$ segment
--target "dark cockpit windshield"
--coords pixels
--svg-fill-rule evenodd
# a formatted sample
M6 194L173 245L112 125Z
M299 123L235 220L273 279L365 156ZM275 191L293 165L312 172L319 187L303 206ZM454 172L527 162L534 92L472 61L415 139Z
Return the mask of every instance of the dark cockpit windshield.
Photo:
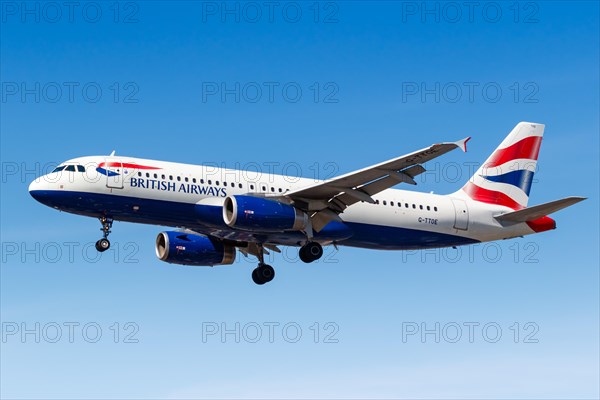
M69 165L64 165L56 167L52 172L54 173L63 171L74 172L85 172L85 167L81 165L77 165L71 164Z

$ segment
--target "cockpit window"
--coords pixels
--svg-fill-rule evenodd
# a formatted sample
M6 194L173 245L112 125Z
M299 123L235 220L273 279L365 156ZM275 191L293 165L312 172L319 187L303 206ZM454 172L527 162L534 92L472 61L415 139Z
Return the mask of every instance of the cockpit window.
M52 171L55 172L65 171L72 172L79 172L84 173L85 171L85 167L81 165L64 165L56 168Z

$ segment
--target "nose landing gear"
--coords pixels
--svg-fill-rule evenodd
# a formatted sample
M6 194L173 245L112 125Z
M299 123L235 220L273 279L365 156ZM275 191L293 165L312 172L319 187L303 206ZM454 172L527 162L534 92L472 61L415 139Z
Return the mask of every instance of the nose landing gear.
M103 238L97 241L95 245L97 251L102 252L107 251L110 247L110 243L107 236L111 233L112 223L113 225L113 219L105 217L98 218L102 225L101 231L103 232Z

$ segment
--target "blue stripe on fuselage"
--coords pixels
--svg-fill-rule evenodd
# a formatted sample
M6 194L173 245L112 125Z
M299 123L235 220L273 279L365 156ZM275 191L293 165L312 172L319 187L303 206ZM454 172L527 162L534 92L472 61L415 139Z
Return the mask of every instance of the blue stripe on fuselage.
M222 236L234 240L241 240L245 237L257 237L257 233L234 230L223 223L222 207L115 195L66 191L30 191L31 196L45 205L71 213L93 217L109 216L116 220L139 223L177 227L183 226L201 232L219 232ZM347 222L343 224L331 223L315 235L315 239L334 240L341 245L374 249L384 249L395 250L442 247L475 243L479 241L463 237L434 232L403 228L359 223ZM259 234L265 241L287 245L296 245L306 240L302 232L283 232L270 234Z
M98 172L109 177L117 176L120 174L113 171L108 170L100 167L97 167L96 170Z
M402 250L447 247L477 243L480 241L464 237L435 232L396 227L348 222L346 223L354 233L352 237L340 243L342 245L356 247L375 249Z

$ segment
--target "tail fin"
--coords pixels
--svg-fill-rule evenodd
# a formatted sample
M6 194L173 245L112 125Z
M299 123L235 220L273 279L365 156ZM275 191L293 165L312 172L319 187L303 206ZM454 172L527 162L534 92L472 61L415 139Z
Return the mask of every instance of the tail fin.
M520 121L494 152L476 172L462 189L471 199L482 202L501 205L517 210L527 207L533 177L536 170L538 156L545 125Z

